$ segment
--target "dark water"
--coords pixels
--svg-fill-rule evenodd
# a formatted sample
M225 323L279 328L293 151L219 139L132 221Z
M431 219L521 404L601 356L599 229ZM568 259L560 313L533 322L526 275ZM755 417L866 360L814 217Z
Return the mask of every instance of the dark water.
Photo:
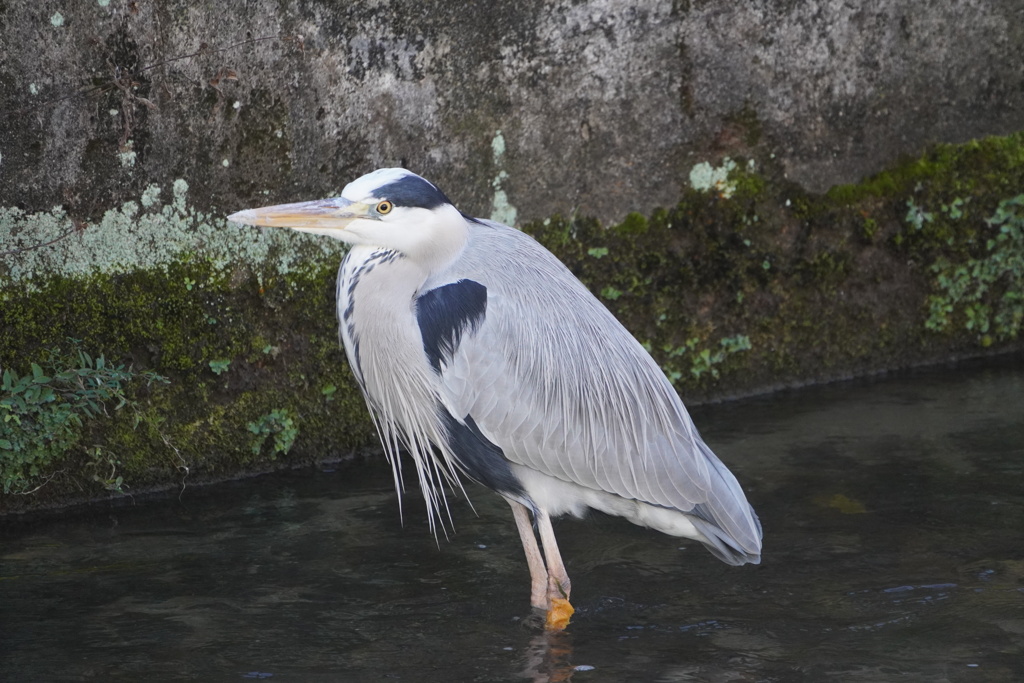
M0 528L0 679L7 681L149 679L325 681L366 680L447 681L1023 681L1024 660L1024 363L1007 361L998 364L916 372L895 378L806 389L693 411L706 439L735 471L764 522L764 564L737 568L721 565L701 548L603 516L556 525L572 580L577 614L567 633L545 637L528 620L528 575L509 507L479 487L470 489L479 517L462 501L453 504L457 533L438 547L426 531L417 490L405 496L406 526L402 528L389 474L380 460L335 470L268 477L110 511L90 511L76 518Z

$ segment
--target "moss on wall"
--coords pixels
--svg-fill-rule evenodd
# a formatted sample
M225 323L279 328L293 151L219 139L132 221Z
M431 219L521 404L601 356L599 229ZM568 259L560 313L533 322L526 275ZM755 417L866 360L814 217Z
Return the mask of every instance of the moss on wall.
M80 348L134 368L154 371L171 381L141 389L132 410L108 410L114 419L83 421L81 437L66 456L41 469L21 492L36 490L30 495L5 495L0 510L13 511L104 494L103 482L94 480L94 447L100 444L129 491L215 478L344 455L371 442L373 431L339 348L335 322L333 280L341 252L335 244L278 231L243 230L188 208L185 183L177 182L164 205L157 187L149 187L140 200L108 212L97 224L76 225L59 210L29 217L15 210L0 216L0 252L6 252L0 272L0 368L24 375L32 363L44 363L54 349ZM281 431L281 410L299 437L288 449L275 448L275 432ZM32 248L56 238L50 247Z
M782 170L755 147L748 159L725 159L698 164L691 175L691 187L674 208L653 210L648 217L634 214L607 230L594 220L557 218L534 223L526 227L573 269L651 351L687 399L706 399L764 390L769 387L838 378L980 352L985 347L1014 348L1022 325L1012 312L1006 316L1010 324L998 340L972 321L970 304L949 303L948 324L929 323L936 295L944 293L943 274L984 257L1001 264L1012 261L1014 241L1007 236L993 245L1002 225L992 225L1000 205L1024 189L1024 133L937 147L856 184L839 186L822 195L812 195L785 180ZM1015 265L988 269L996 283L979 296L981 306L995 307L990 298L1014 299Z
M332 280L341 254L334 243L279 231L241 230L189 208L187 185L181 180L169 188L149 186L140 197L87 224L69 218L60 210L30 216L11 208L0 213L0 367L23 375L55 348L68 348L70 339L92 354L165 376L169 384L137 385L131 410L109 408L111 419L83 421L82 437L65 457L39 469L25 489L38 491L0 498L0 513L104 495L119 476L128 492L326 459L374 445L376 438L337 341ZM990 219L1024 186L1024 134L935 148L860 183L813 196L788 181L769 155L713 160L696 170L678 205L634 214L607 229L594 219L554 217L525 226L588 285L650 350L687 400L707 399L915 364L982 350L1016 348L1020 322L998 337L973 326L967 304L951 303L945 326L929 324L944 269L1002 255L1001 224ZM1017 282L1009 271L991 270L992 281L973 304L994 306Z

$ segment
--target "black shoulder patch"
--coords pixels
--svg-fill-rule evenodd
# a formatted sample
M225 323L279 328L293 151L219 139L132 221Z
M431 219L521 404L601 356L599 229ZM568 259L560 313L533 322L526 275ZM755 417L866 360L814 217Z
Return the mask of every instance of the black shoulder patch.
M505 457L501 448L487 439L480 431L472 417L466 416L464 424L455 419L447 410L442 410L448 438L448 444L469 477L496 492L521 497L525 497L525 492L520 481L511 470L509 462Z
M416 313L426 354L435 371L440 372L442 364L450 361L458 347L464 333L468 330L473 331L483 322L486 313L487 295L486 287L475 281L465 279L424 292L416 299Z
M451 204L451 202L443 192L427 180L415 175L408 175L378 188L374 193L379 199L387 199L399 207L416 207L428 209L434 209L445 204Z

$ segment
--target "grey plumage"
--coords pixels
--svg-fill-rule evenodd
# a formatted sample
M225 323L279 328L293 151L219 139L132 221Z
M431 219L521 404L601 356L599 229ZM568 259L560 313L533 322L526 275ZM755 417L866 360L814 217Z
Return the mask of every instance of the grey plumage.
M340 268L337 293L341 338L401 487L400 448L411 454L434 528L447 522L444 484L460 487L460 474L482 481L514 503L527 507L538 522L552 580L568 592L568 576L557 579L551 569L554 541L544 539L548 517L595 508L665 532L698 540L725 563L738 564L760 561L761 526L735 478L701 439L677 394L653 359L616 319L554 256L526 234L501 224L464 217L432 184L402 169L385 169L352 182L338 199L243 212L231 218L240 222L285 226L332 236L354 244ZM539 601L534 557L534 605ZM531 542L520 525L529 558Z
M514 463L566 482L656 506L687 512L699 504L705 516L694 523L708 536L716 556L734 563L756 560L760 547L760 528L734 477L703 442L670 383L645 350L611 314L555 257L525 234L494 222L470 222L470 239L459 261L426 281L419 295L450 282L468 278L487 287L488 315L480 329L462 339L456 354L437 377L446 406L459 417L472 416L482 432ZM551 512L583 512L573 506Z

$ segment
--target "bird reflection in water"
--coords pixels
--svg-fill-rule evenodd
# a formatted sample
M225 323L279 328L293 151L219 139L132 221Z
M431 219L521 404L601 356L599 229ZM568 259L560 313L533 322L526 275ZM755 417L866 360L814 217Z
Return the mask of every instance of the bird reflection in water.
M524 665L518 676L535 683L557 683L571 680L573 675L579 669L571 663L572 653L572 635L564 630L554 631L546 630L532 638L524 653Z

